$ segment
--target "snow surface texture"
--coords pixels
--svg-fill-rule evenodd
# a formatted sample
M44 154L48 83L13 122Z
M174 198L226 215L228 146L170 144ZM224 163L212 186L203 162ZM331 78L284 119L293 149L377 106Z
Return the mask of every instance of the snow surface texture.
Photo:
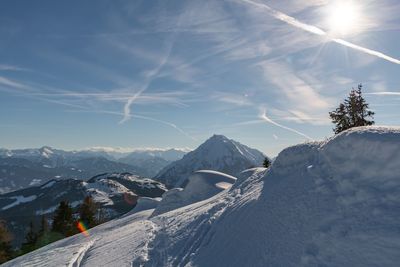
M222 135L214 135L201 145L195 150L185 155L182 159L172 163L163 169L154 179L160 181L171 188L176 187L182 187L186 182L185 180L194 172L198 170L210 170L219 171L227 174L234 175L246 169L262 165L265 155L259 151L248 147L233 140L231 140Z
M340 134L325 142L304 144L288 148L281 152L270 169L254 169L240 175L250 174L248 178L239 178L231 188L208 199L153 217L149 217L153 210L143 211L99 226L90 231L92 244L80 261L80 266L397 266L400 261L400 232L398 224L400 217L400 129L386 128L358 128ZM75 236L58 242L9 262L4 266L64 266L77 257L73 255L89 246L88 240L81 236Z
M236 179L235 177L219 172L206 170L202 170L194 173L188 178L188 182L184 189L176 188L166 192L162 197L162 201L158 205L153 213L154 216L197 202L207 199L226 189L228 189L235 183Z

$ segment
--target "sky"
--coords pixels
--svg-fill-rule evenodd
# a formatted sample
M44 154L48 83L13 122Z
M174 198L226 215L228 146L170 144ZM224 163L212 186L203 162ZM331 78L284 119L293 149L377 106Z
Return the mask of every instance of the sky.
M365 96L375 114L376 125L400 126L400 16L400 2L396 0L369 1L339 1L311 0L307 1L223 0L151 1L143 0L41 1L1 0L0 5L0 147L11 148L41 147L45 145L70 150L99 146L106 147L135 148L158 147L195 148L213 134L221 134L274 156L285 147L311 140L322 140L331 136L333 127L328 115L346 96L352 87L363 84Z

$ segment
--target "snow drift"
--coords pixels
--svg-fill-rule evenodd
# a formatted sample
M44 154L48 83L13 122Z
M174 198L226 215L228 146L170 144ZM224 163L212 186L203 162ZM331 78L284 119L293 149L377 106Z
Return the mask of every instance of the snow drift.
M4 266L28 266L38 262L43 266L66 265L71 259L75 251L81 251L86 248L89 241L93 241L80 262L81 266L206 266L397 266L400 261L400 233L398 224L400 218L400 129L371 127L351 129L325 142L304 144L288 148L281 152L269 170L255 169L247 172L250 176L239 180L228 190L208 199L150 218L151 209L119 219L92 229L90 240L75 236L16 259Z
M153 216L157 215L197 202L207 199L217 194L222 191L230 188L235 183L236 179L235 177L219 172L207 170L200 170L191 175L187 180L187 184L184 189L177 188L167 191L163 196L162 200L153 213Z

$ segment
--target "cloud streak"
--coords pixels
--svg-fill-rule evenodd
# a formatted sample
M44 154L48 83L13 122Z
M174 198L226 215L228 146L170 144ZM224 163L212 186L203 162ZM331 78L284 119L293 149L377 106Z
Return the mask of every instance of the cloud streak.
M344 40L343 39L333 38L328 35L327 32L313 25L307 24L300 21L295 18L276 10L265 4L256 2L249 0L242 0L240 1L263 9L267 11L269 15L270 15L277 19L295 27L319 36L324 36L328 38L328 40L359 51L368 54L385 60L396 64L400 64L400 60L387 55L381 52L360 46Z
M18 82L13 81L5 77L0 76L0 85L6 86L7 87L11 87L19 89L25 89L26 87L26 86Z
M367 93L364 94L368 95L375 95L390 96L400 96L400 92L394 92L387 91L383 92L379 92Z
M311 140L313 140L314 139L305 134L292 128L282 125L276 122L271 119L266 115L266 111L265 110L260 114L260 118L265 121L283 129L287 130L294 133L306 138L306 139Z
M139 115L133 114L129 114L129 117L132 118L137 118L139 119L151 121L166 125L173 128L182 134L191 139L195 141L197 141L197 139L190 135L182 129L175 124L170 122L154 118L146 116ZM124 115L123 113L111 111L99 110L87 110L87 112L101 113L105 114L118 115Z
M172 37L168 47L165 55L161 60L157 67L148 73L147 75L144 83L140 90L130 97L127 102L124 106L124 115L122 119L119 123L121 124L129 120L131 113L131 106L136 99L138 99L143 92L146 91L153 81L159 74L160 72L167 63L170 57L172 49L173 48L176 36L175 37L175 33Z

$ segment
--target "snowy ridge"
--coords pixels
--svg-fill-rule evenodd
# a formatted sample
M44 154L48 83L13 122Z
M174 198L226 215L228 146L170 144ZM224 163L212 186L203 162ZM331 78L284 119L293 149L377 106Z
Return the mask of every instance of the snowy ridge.
M209 198L156 216L151 216L152 209L133 214L97 227L90 231L92 236L99 239L93 246L81 266L274 266L397 266L400 261L400 232L398 226L400 219L400 129L371 127L350 130L323 142L298 145L282 151L269 169L253 169L241 173L239 178L231 188ZM72 249L87 244L82 236L74 236L9 262L4 266L30 266L34 260L45 262L44 266L61 265L69 262Z

